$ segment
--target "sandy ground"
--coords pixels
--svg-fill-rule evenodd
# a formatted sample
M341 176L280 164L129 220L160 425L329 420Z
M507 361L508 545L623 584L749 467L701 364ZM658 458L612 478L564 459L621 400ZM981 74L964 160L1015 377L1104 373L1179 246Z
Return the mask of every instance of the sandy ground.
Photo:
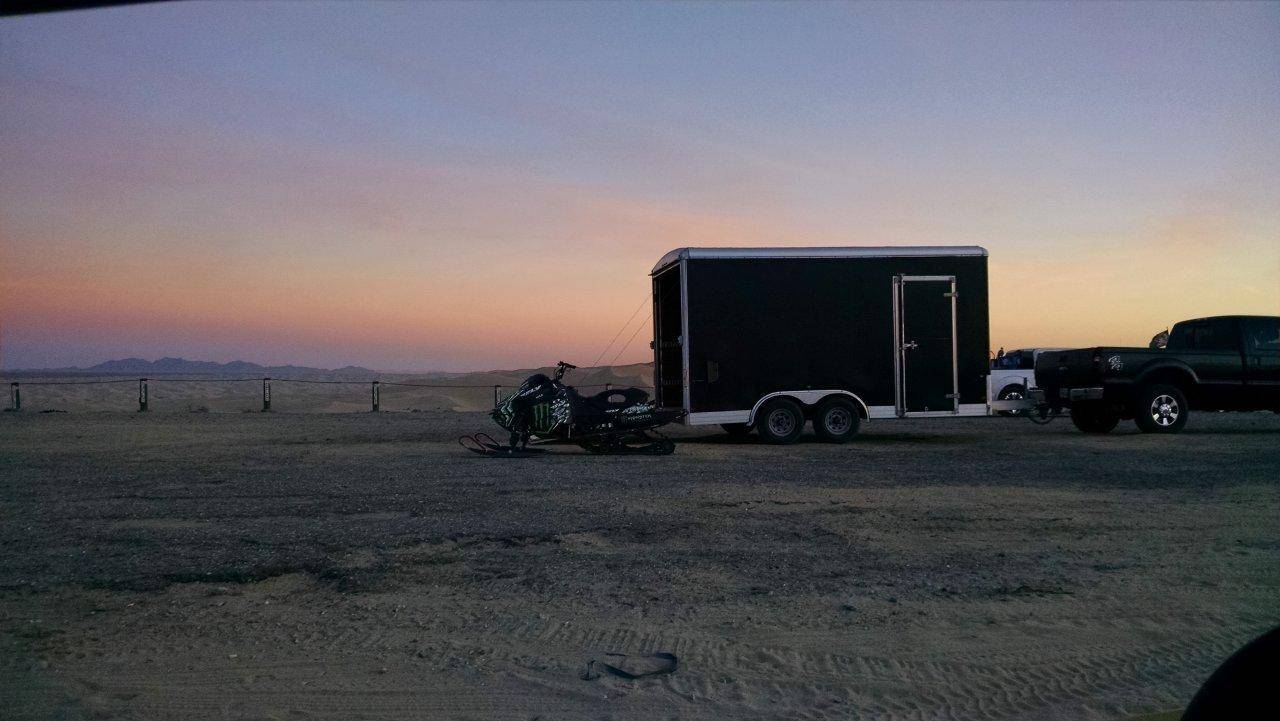
M455 435L488 425L481 414L436 412L388 414L4 414L0 416L0 703L6 718L267 719L1108 719L1178 710L1228 652L1280 620L1280 416L1198 414L1181 436L1083 436L1064 421L1043 428L1015 419L874 422L853 445L773 447L684 431L675 456L611 458L578 454L518 461L472 458L454 444ZM636 680L584 673L592 658L638 667L659 650L679 658L675 673Z
M511 393L533 372L552 373L552 368L448 374L379 374L381 411L436 410L481 411L493 408L495 384L503 395ZM18 382L23 410L34 412L136 411L139 406L139 380L136 376L30 371L0 372L0 383L8 394L11 382ZM241 375L198 375L152 375L147 385L149 410L160 412L260 412L263 406L263 381ZM373 402L370 378L355 380L348 373L316 371L273 378L270 386L272 411L292 413L351 412L370 411ZM603 390L603 384L652 388L652 363L586 368L571 371L565 379L590 394Z

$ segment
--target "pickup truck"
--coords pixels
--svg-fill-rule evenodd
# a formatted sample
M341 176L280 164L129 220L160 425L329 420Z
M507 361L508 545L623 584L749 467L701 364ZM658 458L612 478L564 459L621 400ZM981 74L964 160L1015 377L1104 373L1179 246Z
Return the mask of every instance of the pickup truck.
M1055 411L1068 407L1075 426L1086 433L1108 433L1123 419L1133 419L1141 431L1152 433L1176 433L1186 425L1191 409L1209 411L1280 411L1280 316L1220 316L1184 321L1173 325L1164 348L1097 347L1042 353L1035 364L1036 400Z

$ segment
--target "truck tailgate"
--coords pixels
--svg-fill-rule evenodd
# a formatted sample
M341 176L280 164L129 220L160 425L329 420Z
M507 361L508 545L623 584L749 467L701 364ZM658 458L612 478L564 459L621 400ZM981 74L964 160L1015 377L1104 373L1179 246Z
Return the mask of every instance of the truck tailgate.
M1035 367L1036 384L1041 388L1048 389L1086 387L1100 385L1102 380L1100 372L1095 366L1093 359L1098 350L1094 348L1044 352L1037 359Z

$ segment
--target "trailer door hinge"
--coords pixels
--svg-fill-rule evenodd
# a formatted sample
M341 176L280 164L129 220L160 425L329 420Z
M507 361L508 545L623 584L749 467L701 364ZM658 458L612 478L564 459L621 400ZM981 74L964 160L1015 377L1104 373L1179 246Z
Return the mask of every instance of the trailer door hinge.
M959 394L955 393L950 393L952 394L946 394L945 398L950 399L957 399L959 398Z
M949 298L954 298L959 296L958 291L954 292L948 292L944 293L944 297Z

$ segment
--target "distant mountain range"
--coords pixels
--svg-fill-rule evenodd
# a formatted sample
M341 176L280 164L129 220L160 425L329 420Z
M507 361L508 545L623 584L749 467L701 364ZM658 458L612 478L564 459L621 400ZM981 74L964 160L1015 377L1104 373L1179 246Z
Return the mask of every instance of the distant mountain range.
M378 372L363 367L351 366L335 369L324 369L291 365L279 366L267 366L239 360L226 363L188 360L183 358L166 357L151 362L141 358L128 358L108 361L86 368L77 367L53 369L39 369L43 372L69 372L74 373L163 375L174 374L227 375L247 374L252 376L334 374L357 378L373 378L379 376Z

